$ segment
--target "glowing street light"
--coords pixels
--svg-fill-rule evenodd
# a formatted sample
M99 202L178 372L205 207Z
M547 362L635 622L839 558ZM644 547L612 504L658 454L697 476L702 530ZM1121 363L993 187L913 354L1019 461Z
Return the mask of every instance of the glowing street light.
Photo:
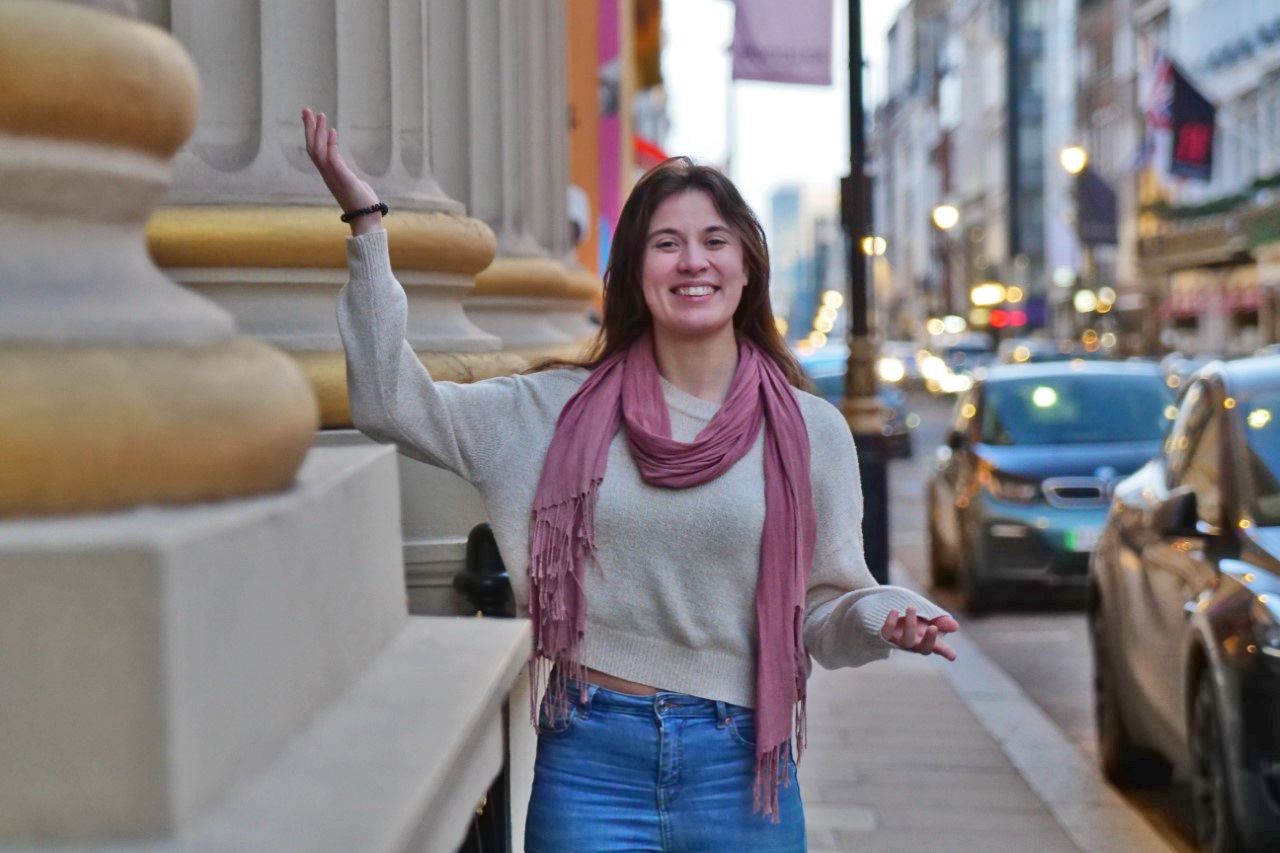
M862 239L861 246L863 253L868 256L881 256L885 254L887 247L885 239L879 236L867 236Z
M977 285L972 289L970 294L972 305L979 307L988 307L997 305L1005 301L1006 295L1006 288L998 282L986 282Z
M932 209L932 219L935 225L940 229L947 232L958 224L960 214L958 210L954 205L946 204L939 204Z
M1078 145L1064 148L1060 153L1060 162L1065 171L1072 175L1078 175L1086 168L1088 161L1088 155L1084 148Z

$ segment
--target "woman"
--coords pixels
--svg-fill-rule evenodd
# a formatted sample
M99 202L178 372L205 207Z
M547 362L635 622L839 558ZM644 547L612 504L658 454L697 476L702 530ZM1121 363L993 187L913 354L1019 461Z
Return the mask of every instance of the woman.
M348 245L351 279L339 297L338 318L346 352L353 419L361 431L472 481L482 494L520 606L535 623L534 671L549 678L539 715L539 746L525 839L528 851L683 850L804 850L804 823L792 752L803 749L805 684L811 656L827 667L853 666L885 657L893 647L955 659L939 636L958 628L953 617L908 590L877 586L865 566L860 532L861 498L856 457L846 422L835 407L794 387L805 382L774 326L768 294L768 258L762 229L729 180L716 171L677 157L651 170L637 184L621 213L606 275L603 327L586 361L472 384L434 383L404 339L407 301L390 268L378 199L344 164L324 115L303 111L308 153L353 227Z

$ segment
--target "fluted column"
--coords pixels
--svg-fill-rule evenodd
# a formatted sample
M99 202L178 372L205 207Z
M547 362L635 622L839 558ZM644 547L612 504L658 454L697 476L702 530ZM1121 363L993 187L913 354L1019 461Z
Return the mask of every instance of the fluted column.
M460 77L462 68L442 66L430 53L441 33L434 34L430 0L400 0L363 4L323 0L230 0L216 5L196 0L151 0L143 12L187 43L204 80L209 102L190 143L179 153L170 201L148 225L152 254L176 279L225 307L247 333L285 349L293 356L315 388L325 427L350 426L344 363L332 305L346 274L344 238L348 231L305 152L300 112L304 105L326 113L337 127L347 163L393 208L386 220L394 265L410 301L409 342L431 362L439 378L464 380L511 372L523 363L499 352L501 341L469 322L461 301L494 255L494 235L483 222L463 215L463 202L447 195L433 173L431 109L432 78Z
M238 337L232 315L171 282L148 258L142 227L170 181L170 159L194 126L198 102L196 72L178 44L161 31L105 10L51 0L17 0L0 5L0 240L0 423L0 516L55 514L216 499L278 490L290 485L315 427L315 403L290 360L258 342Z
M498 258L477 279L477 290L466 301L467 312L479 326L503 339L504 347L532 360L554 355L575 356L592 327L586 322L586 311L600 283L563 262L569 251L567 204L567 90L564 47L565 13L563 0L478 0L468 5L470 152L467 205L493 227L498 236Z

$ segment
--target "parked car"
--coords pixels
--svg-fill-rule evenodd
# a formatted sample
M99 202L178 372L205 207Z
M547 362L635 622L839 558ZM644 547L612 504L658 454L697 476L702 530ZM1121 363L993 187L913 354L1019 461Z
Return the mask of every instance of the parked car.
M1218 356L1203 353L1190 355L1175 351L1166 355L1161 359L1160 364L1170 386L1176 389L1184 385L1191 376L1202 367L1211 362L1218 360Z
M1100 760L1105 775L1117 784L1161 780L1177 767L1190 778L1196 838L1204 851L1275 850L1280 834L1280 355L1206 365L1189 381L1161 453L1120 485L1090 566L1088 611L1095 667L1094 689Z
M839 344L830 344L807 353L797 352L797 358L815 387L815 393L838 406L843 399L849 352L847 345ZM911 434L912 418L907 409L906 394L900 389L879 384L877 388L877 396L886 415L883 431L886 451L890 458L911 458L913 451Z
M1017 337L1002 340L997 350L997 360L1001 363L1033 363L1047 361L1067 361L1075 359L1098 360L1109 359L1109 354L1100 348L1090 349L1078 343L1033 337Z
M1173 398L1157 365L1075 361L993 366L959 399L926 489L929 566L935 586L957 585L966 609L982 609L996 586L1033 585L1084 589L1088 559L1107 512L1113 482L1132 472L1158 452Z

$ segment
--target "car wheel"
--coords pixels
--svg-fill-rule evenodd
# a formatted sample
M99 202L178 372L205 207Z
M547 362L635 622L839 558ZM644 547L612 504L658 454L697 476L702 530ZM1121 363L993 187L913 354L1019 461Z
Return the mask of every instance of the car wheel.
M1245 850L1231 805L1229 787L1233 776L1215 700L1211 677L1205 672L1197 685L1189 734L1192 807L1197 842L1201 850L1211 853L1234 853Z
M1100 768L1109 782L1121 787L1158 785L1167 782L1171 775L1171 766L1151 752L1136 745L1127 729L1122 708L1122 691L1116 676L1116 662L1108 639L1105 619L1099 604L1095 609L1090 623L1093 653L1093 685L1094 709Z
M955 585L955 569L943 556L943 547L939 537L935 504L931 497L927 513L928 531L928 558L930 582L934 588L949 588Z

